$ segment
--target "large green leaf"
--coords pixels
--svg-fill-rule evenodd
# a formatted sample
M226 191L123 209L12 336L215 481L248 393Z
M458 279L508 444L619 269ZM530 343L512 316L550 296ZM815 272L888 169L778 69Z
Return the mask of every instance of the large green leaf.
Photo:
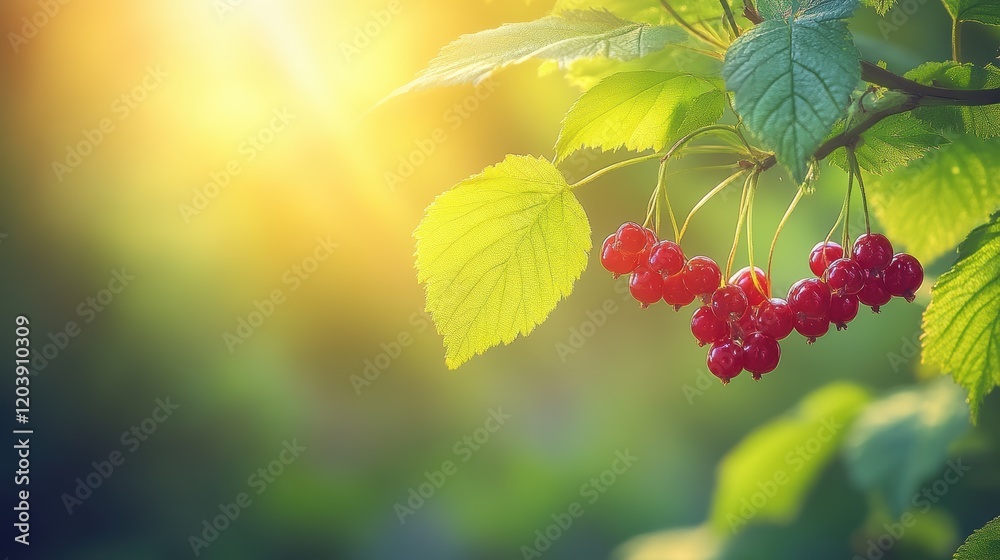
M993 25L1000 25L1000 5L994 0L942 0L948 11L956 21L975 21L986 24Z
M498 28L463 36L443 48L430 64L416 79L392 92L389 97L431 87L481 82L500 68L535 58L555 61L562 65L581 58L596 57L629 60L663 49L666 45L682 41L687 35L677 26L656 26L624 20L606 11L590 10L576 10L545 17L532 22L505 24Z
M721 81L696 76L648 71L614 74L583 94L567 113L556 145L557 163L581 147L596 147L606 151L621 148L640 151L651 148L658 151L695 129L716 122L722 115L725 102Z
M838 383L821 388L803 399L794 410L754 431L732 449L719 466L717 488L709 519L712 526L721 533L732 533L755 521L788 522L797 514L807 494L823 468L834 454L851 421L869 399L868 393L857 385Z
M914 111L915 115L940 130L974 134L981 138L990 138L1000 135L1000 105L987 105L978 107L950 106L922 107ZM906 77L920 83L955 89L983 89L1000 87L1000 69L992 65L978 67L971 64L960 65L953 62L930 62L922 65L906 73Z
M879 15L885 16L897 1L895 0L864 0L865 4L875 9Z
M622 18L655 24L672 21L671 17L659 0L556 0L552 13L591 8L606 9ZM686 20L693 24L703 21L708 22L721 21L724 12L718 0L670 0L670 5ZM742 12L743 0L730 0L730 6L735 16L739 16Z
M800 2L772 0L759 5L762 15L770 18L743 35L732 44L725 57L723 73L728 88L735 93L735 108L751 131L769 148L775 151L779 162L786 166L798 184L804 180L810 158L844 112L860 79L860 55L843 20L857 5L856 1L834 0L816 0Z
M980 140L971 136L963 136L928 153L926 157L868 183L869 203L890 237L901 242L907 250L927 264L953 249L971 229L985 222L1000 204L1000 139Z
M931 304L925 312L923 320L923 360L940 368L951 375L969 391L969 400L973 421L977 418L980 404L985 396L1000 383L1000 212L992 217L990 222L974 230L959 248L959 260L953 268L942 276L932 290Z
M453 368L493 346L512 342L518 334L526 335L545 319L560 300L571 292L573 284L585 268L591 244L589 223L583 209L558 170L548 161L525 156L509 156L503 161L466 180L436 198L415 232L418 280L426 284L427 308L444 339L447 365Z
M1000 516L990 521L981 528L974 531L955 553L953 560L993 560L1000 559Z
M863 133L861 142L856 146L855 153L862 170L881 176L905 165L909 162L921 158L930 149L947 143L948 139L936 131L927 123L914 117L909 113L901 113L882 120ZM847 170L846 150L837 150L829 156L827 160Z
M874 491L883 497L891 515L896 518L910 507L914 495L924 481L944 469L950 444L969 428L968 408L964 401L964 391L949 380L942 380L921 387L902 390L868 405L853 424L844 443L844 453L849 473L855 485L864 490Z

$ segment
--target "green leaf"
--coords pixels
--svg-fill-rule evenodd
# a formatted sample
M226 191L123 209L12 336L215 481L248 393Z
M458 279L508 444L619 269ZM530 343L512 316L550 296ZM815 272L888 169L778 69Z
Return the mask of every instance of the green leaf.
M974 21L990 25L1000 25L1000 5L994 0L942 0L946 8L954 20L959 21Z
M1000 139L980 140L972 136L956 137L953 142L931 151L923 158L867 183L870 206L890 237L904 243L907 250L927 264L951 251L971 229L985 222L1000 205L1000 190L997 183L1000 171Z
M878 14L882 16L886 15L896 2L896 0L864 0L865 4L875 9Z
M770 149L775 151L779 162L789 169L796 183L801 183L805 178L809 160L820 144L843 114L860 79L860 55L842 18L850 14L857 2L834 0L817 0L795 3L798 9L792 10L793 2L773 1L760 5L762 12L779 19L769 19L744 34L731 45L725 57L723 73L728 88L735 93L735 108L751 131Z
M795 409L752 432L724 458L719 468L716 492L710 516L710 523L717 530L724 533L735 532L754 520L788 522L796 516L810 488L836 450L851 421L869 399L867 392L857 385L838 383L825 386L805 397ZM755 495L761 493L765 499L760 501Z
M868 405L857 418L849 431L844 443L844 453L849 475L856 486L863 490L874 491L883 497L892 517L897 518L912 505L913 497L923 482L944 469L950 444L967 431L969 424L968 408L964 401L964 392L949 380L941 380L922 387L901 390Z
M948 143L948 139L933 129L929 124L914 117L909 113L901 113L882 120L863 133L861 143L855 148L855 154L862 169L876 175L882 175L905 165L909 162L921 158L930 149ZM837 150L829 156L828 160L846 171L848 167L845 150Z
M659 0L556 0L552 12L557 13L590 8L607 10L622 18L654 24L672 21L671 17ZM670 0L670 4L681 16L693 24L703 20L707 22L720 21L724 13L719 0ZM743 5L742 0L731 0L730 4L735 17L742 13Z
M437 86L477 83L487 78L496 70L535 58L555 61L562 65L581 58L600 57L629 60L663 49L666 45L682 41L687 36L680 28L672 26L653 26L624 20L606 11L589 10L567 12L524 23L505 24L498 28L463 36L443 48L430 64L416 79L392 92L386 99L405 93Z
M959 260L951 270L941 276L931 293L931 303L923 316L923 360L952 375L954 379L969 391L969 401L973 422L977 419L980 403L1000 382L1000 211L988 223L974 230L959 248Z
M917 108L914 112L915 116L926 121L938 130L974 134L982 139L1000 136L1000 104L975 107L942 106ZM971 64L960 65L953 62L931 62L922 65L906 73L905 77L923 84L956 89L987 89L1000 87L1000 69L992 65L977 67Z
M436 198L415 232L418 280L426 284L427 308L445 341L447 366L454 368L476 355L499 343L510 344L518 334L526 335L545 319L560 300L571 292L573 284L585 268L591 244L589 223L583 209L558 170L548 161L525 156L509 156L503 161L466 180Z
M953 560L994 560L1000 558L1000 516L992 520L969 536L965 543L959 547L954 556Z
M607 151L621 148L640 151L651 148L658 151L695 129L716 122L722 115L725 102L721 81L690 75L643 71L614 74L583 94L567 113L556 145L557 163L581 147L595 147Z

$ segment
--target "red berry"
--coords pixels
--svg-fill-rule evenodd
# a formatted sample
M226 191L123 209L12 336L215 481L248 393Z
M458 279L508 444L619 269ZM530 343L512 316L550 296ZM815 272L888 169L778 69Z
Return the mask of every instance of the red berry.
M812 344L816 339L825 335L829 330L830 320L825 317L814 318L797 315L795 319L795 330L801 335L807 338L807 343Z
M865 285L857 295L861 304L870 306L875 313L879 313L880 307L886 304L890 301L892 296L887 290L882 276L878 274L871 274L866 278Z
M750 334L756 332L758 330L753 320L753 308L747 307L745 313L735 322L731 323L731 327L733 332L733 338L742 341Z
M721 270L714 260L708 257L702 256L696 256L689 260L685 266L683 275L685 285L689 291L697 296L710 294L720 287L722 275Z
M643 308L658 301L662 298L663 288L663 279L661 275L644 267L639 267L631 276L629 282L629 290L634 299L640 302Z
M827 268L830 264L844 256L844 250L838 243L828 241L817 243L811 251L809 258L809 265L812 272L818 277L822 277Z
M693 315L691 321L691 330L697 340L700 346L716 342L728 337L730 329L728 324L723 320L718 318L713 312L710 306L706 305L697 309Z
M683 270L681 273L663 278L662 297L666 303L673 306L677 310L693 302L696 296L690 292L685 285Z
M861 266L851 259L845 258L837 260L830 264L825 273L824 278L831 291L835 295L854 295L861 291L865 282L865 273Z
M835 324L838 331L847 329L847 324L856 317L859 309L859 299L857 295L842 295L844 296L833 295L831 298L831 303L827 313L827 317L831 322Z
M781 340L789 335L794 327L794 314L791 308L785 300L778 298L772 298L759 305L754 315L754 322L757 330L777 340Z
M730 338L726 338L713 344L710 349L707 356L707 364L710 371L725 384L728 384L730 380L738 375L742 371L744 363L744 351L742 346Z
M892 259L883 273L883 277L885 288L891 295L905 298L909 303L914 300L916 291L923 282L923 269L917 258L905 253L897 253Z
M711 308L718 318L728 322L733 322L738 320L747 312L748 306L748 302L747 297L739 286L732 285L728 285L717 289L712 293L711 300Z
M744 368L751 373L754 380L759 380L761 376L774 370L778 365L780 358L780 346L775 338L759 333L752 333L744 340Z
M679 245L672 241L667 240L655 243L651 249L648 261L651 269L660 273L670 275L674 275L678 273L683 269L685 262L685 257Z
M787 301L793 312L802 316L815 318L824 317L829 307L831 294L828 286L818 278L801 279L790 287Z
M620 226L616 233L617 243L618 248L622 253L632 255L639 253L645 247L647 239L646 237L645 228L634 222L626 222Z
M606 270L613 273L615 277L632 272L635 269L637 260L635 255L629 256L623 254L615 245L616 238L615 235L610 235L603 243L600 257L602 264Z
M752 274L750 267L745 267L741 269L729 279L729 283L739 286L747 296L749 307L755 307L767 299L770 291L770 286L763 270L756 266ZM754 283L753 276L756 276L760 289Z
M645 244L638 254L637 257L638 266L648 266L649 260L653 246L658 242L658 240L655 234L652 230L644 228L644 234L646 239Z
M854 243L852 253L852 257L864 270L880 271L886 267L891 261L893 254L892 246L889 240L882 234L869 234L860 235Z

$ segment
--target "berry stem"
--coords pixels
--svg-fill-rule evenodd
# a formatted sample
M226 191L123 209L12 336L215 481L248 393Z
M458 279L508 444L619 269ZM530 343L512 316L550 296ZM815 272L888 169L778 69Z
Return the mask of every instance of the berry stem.
M754 262L753 229L753 207L759 174L758 174L751 189L748 203L747 226L747 236L748 264L751 272L750 276L754 286L759 292L766 294L769 299L771 297L769 284L768 289L764 289L760 284L758 277L755 271Z
M732 125L710 125L699 128L678 139L669 149L661 160L667 161L682 147L688 142L701 135L709 132L718 131L723 131L732 133L740 137L739 133Z
M727 263L725 273L722 278L723 286L726 279L730 277L737 250L740 235L747 213L749 203L752 198L752 192L756 183L756 178L760 172L756 167L748 176L745 181L741 196L738 218L733 242Z
M864 185L860 167L853 148L848 146L846 149L847 157L854 174L857 178L862 201L863 210L865 221L866 234L871 234L869 212L868 208L866 192Z
M741 169L721 182L704 196L691 210L684 222L676 239L679 244L685 233L692 218L699 209L718 193L742 175L746 171Z
M660 164L659 179L663 185L663 193L664 201L666 205L674 237L674 240L679 242L679 232L676 217L669 199L669 195L667 191L666 184L667 177L666 170L667 166L665 162Z
M961 30L961 21L957 19L953 20L952 33L952 59L957 63L961 64L961 43L962 39Z
M734 16L727 0L720 0L720 4L721 4L725 12L726 18L733 33L735 37L739 37L741 33L740 29L736 23Z
M771 276L771 272L774 252L778 238L786 223L805 191L803 188L799 187L794 197L786 210L777 227L769 250L768 263L766 273L766 278L770 284Z
M824 240L825 244L829 242L837 228L843 223L845 223L843 233L842 246L847 246L848 228L851 195L853 184L853 171L848 170L848 186L842 208L835 223Z
M694 36L703 41L715 47L725 50L727 46L717 39L706 33L704 31L693 26L684 19L670 4L667 0L660 0L661 4L667 11L677 22L681 26Z
M597 171L581 180L569 186L569 189L572 190L591 182L608 173L631 165L647 161L661 157L659 153L654 154L650 154L618 162L610 165Z

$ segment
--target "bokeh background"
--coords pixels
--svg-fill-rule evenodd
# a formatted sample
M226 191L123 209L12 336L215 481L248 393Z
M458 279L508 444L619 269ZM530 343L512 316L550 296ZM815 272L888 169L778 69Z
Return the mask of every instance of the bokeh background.
M561 117L580 91L561 76L529 64L498 73L489 90L457 87L399 97L369 112L378 100L413 77L443 45L461 34L544 16L548 2L223 0L22 2L0 4L1 139L0 276L4 330L13 339L13 316L30 316L36 350L56 341L32 378L32 542L30 551L11 549L11 558L84 559L192 558L190 538L242 491L253 500L199 555L207 558L510 559L579 497L580 486L612 465L619 450L639 458L543 556L552 559L602 559L637 534L701 524L709 511L719 459L745 435L831 380L857 381L879 394L920 377L919 359L891 362L917 334L926 292L913 306L894 301L878 318L865 313L849 330L808 346L800 339L788 340L780 370L759 383L704 384L704 352L691 341L686 317L661 306L641 311L600 268L595 256L573 293L531 336L486 353L453 372L445 369L441 340L422 313L422 290L414 278L412 232L432 197L511 152L551 156ZM814 558L847 558L865 520L866 497L849 487L840 461L833 461L794 523L761 529L745 558L803 558L792 536L811 534ZM950 547L997 512L997 403L992 397L974 433L973 473L940 505ZM947 15L934 1L922 3L886 46L873 11L863 9L852 24L861 49L898 71L949 56ZM831 169L793 216L778 245L773 278L779 291L806 273L806 252L828 231L838 212L846 178ZM592 222L596 243L626 219L640 219L657 172L651 163L609 175L578 192ZM723 257L729 252L738 197L731 194L710 203L694 222L686 249ZM795 188L774 171L761 184L755 215L759 249L765 247ZM394 508L447 460L457 461L457 472L403 524ZM686 209L722 177L714 172L689 172L674 177L675 205ZM247 479L292 441L305 448L259 495ZM91 495L67 510L65 497L117 449L125 458ZM159 398L179 406L136 449L121 435L151 416ZM454 446L500 409L510 417L463 461ZM285 297L244 341L225 339L276 289ZM968 57L983 63L996 55L997 34L967 26ZM570 337L610 299L616 311L577 349ZM578 178L614 158L586 155L567 162L567 173ZM23 27L46 4L59 8L33 35ZM122 270L135 278L119 293L102 292ZM76 161L68 152L89 137L100 139ZM690 157L677 168L720 163L710 157ZM79 335L63 337L68 320L79 324Z

